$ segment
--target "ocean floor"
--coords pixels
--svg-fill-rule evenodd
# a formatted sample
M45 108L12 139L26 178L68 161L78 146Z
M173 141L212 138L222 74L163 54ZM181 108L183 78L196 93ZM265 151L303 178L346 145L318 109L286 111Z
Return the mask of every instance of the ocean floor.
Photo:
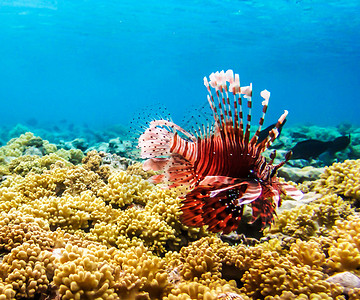
M236 232L226 235L213 234L205 228L187 227L180 222L181 201L176 190L153 184L147 179L155 173L143 171L136 147L136 139L125 126L117 125L99 131L66 123L46 129L39 129L35 121L29 120L28 124L0 128L0 299L205 299L360 299L360 216L358 212L360 205L360 128L347 124L326 128L305 125L283 128L280 138L272 145L280 159L299 142L313 139L328 142L350 134L350 144L339 152L324 151L320 156L307 159L295 159L279 170L279 177L292 183L306 195L300 202L284 198L273 225L260 232L258 223L246 224L250 211L244 217L244 221Z

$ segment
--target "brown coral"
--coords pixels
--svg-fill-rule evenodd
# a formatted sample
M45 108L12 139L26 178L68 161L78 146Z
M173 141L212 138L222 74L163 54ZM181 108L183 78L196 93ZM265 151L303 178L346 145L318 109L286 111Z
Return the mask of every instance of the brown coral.
M34 244L38 246L42 249L50 249L54 244L51 234L49 230L49 226L47 222L41 219L35 218L30 215L23 214L12 209L9 213L1 212L0 215L0 250L10 251L15 248L25 243Z
M41 250L41 248L34 244L30 244L26 242L15 248L13 248L9 254L5 256L0 266L0 272L2 279L5 284L11 284L18 298L23 297L32 298L37 294L42 294L46 292L49 284L52 279L55 267L53 263L54 259L55 259L51 252L45 250Z

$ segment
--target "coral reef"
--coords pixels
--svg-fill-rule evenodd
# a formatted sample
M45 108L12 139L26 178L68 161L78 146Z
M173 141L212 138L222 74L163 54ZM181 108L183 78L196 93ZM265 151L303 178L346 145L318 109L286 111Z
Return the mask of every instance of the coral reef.
M327 167L320 179L296 185L304 191L315 193L312 199L292 208L280 212L271 228L264 229L262 240L257 240L251 245L238 241L231 245L202 228L189 228L180 222L180 204L179 191L152 184L146 179L155 174L142 171L141 165L108 153L89 151L85 156L80 149L65 150L57 148L27 132L0 149L0 162L4 177L0 186L0 300L17 299L204 299L268 299L358 299L360 294L358 283L360 264L360 216L352 205L359 199L357 190L359 161L347 161Z

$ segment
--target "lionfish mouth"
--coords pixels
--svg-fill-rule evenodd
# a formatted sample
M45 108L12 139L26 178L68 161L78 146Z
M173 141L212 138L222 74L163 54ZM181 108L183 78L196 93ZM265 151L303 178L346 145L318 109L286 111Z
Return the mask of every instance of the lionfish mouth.
M270 162L266 161L262 154L274 141L278 135L278 129L283 124L288 112L286 111L281 115L273 129L269 131L267 138L258 143L259 136L264 120L268 105L270 94L268 90L263 90L260 94L263 99L262 104L262 114L256 132L250 137L252 98L252 84L241 88L239 74L234 74L232 70L213 73L209 76L210 82L205 76L204 83L208 92L208 101L213 114L214 124L210 127L203 127L192 133L185 130L179 126L168 120L162 119L150 122L149 126L139 138L139 146L141 150L141 157L147 159L144 163L143 170L163 171L152 178L153 183L168 182L170 187L187 186L189 191L182 198L182 221L185 225L198 227L208 225L208 230L226 234L237 229L243 213L244 205L250 205L252 209L252 222L261 217L262 226L270 225L273 221L276 207L281 205L280 194L285 194L297 200L302 198L302 193L292 186L277 180L276 171L287 162L291 153L286 156L284 161L274 166L275 152L270 156ZM247 113L244 119L243 108L247 106Z

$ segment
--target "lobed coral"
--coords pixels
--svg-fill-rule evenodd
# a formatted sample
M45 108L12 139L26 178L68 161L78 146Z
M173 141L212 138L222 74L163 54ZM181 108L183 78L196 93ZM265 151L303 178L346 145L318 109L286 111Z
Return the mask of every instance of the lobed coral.
M4 284L11 285L16 294L17 298L21 297L32 298L37 294L44 294L47 292L48 286L53 276L55 266L53 262L54 260L52 253L46 250L42 250L37 244L30 244L26 242L12 249L8 255L5 255L0 267L0 276Z
M337 221L336 225L331 233L331 237L334 242L330 244L328 251L329 255L329 258L327 263L330 270L335 272L350 271L360 276L360 219L359 214L355 216L351 216L347 221Z
M272 234L276 234L280 233L284 235L292 237L296 239L308 240L312 236L326 235L329 230L334 225L337 220L341 220L354 213L355 211L348 202L345 201L340 197L335 194L328 194L309 204L293 208L292 210L285 211L276 218L273 226L264 230L264 235Z
M341 163L334 163L331 167L326 167L324 172L321 176L320 180L317 181L314 187L314 190L324 195L329 193L333 193L344 197L349 198L360 200L360 160L347 160Z
M112 266L107 260L110 254L102 247L92 247L82 248L75 245L67 244L61 251L56 260L59 266L55 271L53 281L55 285L59 287L58 293L62 295L62 299L118 299L118 296L115 292L115 278L119 276L120 266Z

